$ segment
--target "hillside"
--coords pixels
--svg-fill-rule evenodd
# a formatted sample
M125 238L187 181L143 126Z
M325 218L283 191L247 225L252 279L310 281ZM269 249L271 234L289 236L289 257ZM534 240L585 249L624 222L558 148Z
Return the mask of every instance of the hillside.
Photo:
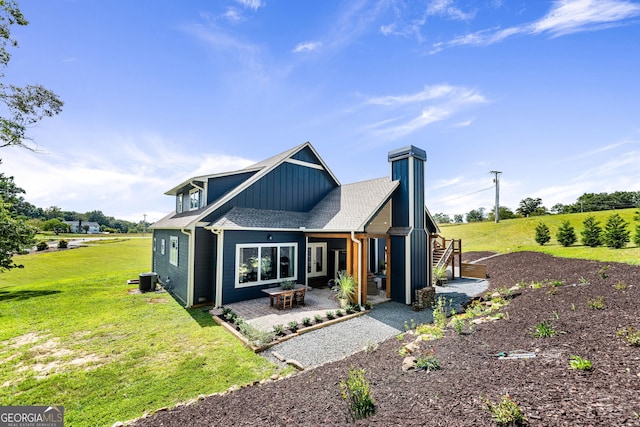
M575 244L566 248L559 244L554 237L562 221L568 220L574 228L579 239L584 219L592 215L600 222L600 226L604 228L607 218L615 213L620 214L624 220L630 224L627 229L631 231L632 240L635 233L636 224L633 220L636 209L552 215L504 220L498 223L490 222L459 224L440 224L441 233L448 239L462 239L463 252L476 251L490 251L504 253L523 251L538 251L562 257L621 262L633 264L640 264L640 248L631 242L626 248L617 250L604 247L594 248L583 246L579 241ZM550 229L552 238L550 242L541 247L534 239L536 225L540 222L545 223Z

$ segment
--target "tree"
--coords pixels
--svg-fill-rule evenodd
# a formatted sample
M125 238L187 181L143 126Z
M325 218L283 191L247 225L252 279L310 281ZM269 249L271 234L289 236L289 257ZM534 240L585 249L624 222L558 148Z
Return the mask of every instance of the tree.
M555 214L568 213L568 207L561 203L558 203L551 207L550 212Z
M476 210L472 210L466 214L466 221L469 222L480 222L485 220L486 218L484 214L485 209L481 207Z
M450 223L452 222L450 216L446 214L442 213L436 213L433 217L437 224L438 223Z
M577 241L577 238L573 227L568 220L562 221L562 223L556 234L556 239L565 247L571 246L573 244Z
M34 237L36 230L32 227L28 225L24 219L13 217L7 208L5 203L0 200L0 272L14 268L22 268L22 265L16 264L13 260L13 254L21 252L35 243Z
M455 214L454 217L454 222L457 223L461 223L465 220L463 220L463 215L461 214Z
M636 226L634 239L634 243L638 246L640 247L640 224L639 224L637 225Z
M625 246L630 240L630 232L626 229L628 224L617 212L609 217L605 226L603 237L603 240L606 246L612 248L619 249Z
M543 245L551 240L550 231L547 225L542 222L541 222L536 226L535 233L535 241L541 245Z
M534 198L529 197L520 201L519 207L516 210L517 213L525 217L537 215L544 215L547 213L546 209L542 204L542 200L539 198Z
M57 235L60 233L66 233L70 232L70 225L64 222L59 219L55 218L56 219L52 219L45 221L42 225L42 229L45 231L53 231Z
M499 219L503 220L517 218L518 216L510 209L508 207L500 206L499 209ZM493 209L488 213L487 217L487 221L494 221L495 219L495 213Z
M40 85L29 85L22 87L10 84L0 83L0 100L6 107L4 113L0 118L0 147L15 146L23 147L32 150L36 149L26 143L29 139L26 134L27 128L44 118L53 116L61 112L63 104L56 94ZM7 49L8 45L17 47L17 41L11 37L11 26L15 25L26 26L28 23L14 0L0 0L0 68L7 68L11 56ZM5 76L1 72L0 78Z
M582 238L582 242L585 246L596 247L602 245L602 229L599 224L601 223L596 220L594 216L588 216L583 222L584 228L581 233Z

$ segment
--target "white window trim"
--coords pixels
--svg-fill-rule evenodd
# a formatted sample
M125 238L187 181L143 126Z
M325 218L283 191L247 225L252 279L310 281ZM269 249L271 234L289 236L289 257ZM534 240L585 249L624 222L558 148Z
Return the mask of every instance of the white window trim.
M153 239L153 252L156 252L157 248L157 239L155 236Z
M163 239L161 239L161 251L160 249L161 255L165 255L166 251L166 241L163 237Z
M279 283L286 280L290 280L297 281L298 275L298 268L297 270L298 261L297 257L299 257L298 244L295 242L287 242L283 243L272 243L250 244L236 244L235 267L235 288L244 288ZM294 247L295 259L290 261L290 264L295 266L294 275L290 277L282 278L280 276L280 262L276 262L277 268L277 275L276 279L264 280L259 280L251 282L242 283L238 282L240 278L239 269L240 250L244 248L259 248L258 256L260 254L261 247L278 247L278 252L277 259L280 260L280 247ZM258 277L261 277L260 264L258 264Z
M320 277L327 276L327 242L314 242L312 243L308 243L307 248L307 253L305 253L305 259L307 263L306 269L307 277L311 278L316 277ZM322 248L322 265L323 269L319 272L315 272L313 268L313 261L315 258L315 248L320 247ZM308 259L308 251L311 251L312 262L309 266Z
M202 190L198 188L194 188L189 191L189 210L196 210L202 207L202 202L203 194ZM198 195L198 203L197 207L192 207L191 202L192 195L197 193Z
M179 254L179 240L177 236L170 236L169 261L171 265L178 266Z
M184 206L183 193L178 193L176 197L177 199L176 213L182 213L184 210Z

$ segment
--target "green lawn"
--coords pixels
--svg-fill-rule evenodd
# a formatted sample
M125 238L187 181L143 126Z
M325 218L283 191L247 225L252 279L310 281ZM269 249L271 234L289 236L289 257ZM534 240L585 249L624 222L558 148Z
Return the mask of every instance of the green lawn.
M542 216L505 220L501 221L497 224L493 222L486 222L462 224L439 224L442 234L448 239L462 239L463 252L476 251L493 251L503 253L519 251L537 251L563 257L622 262L632 264L640 264L640 248L631 242L626 248L617 250L604 247L593 248L581 245L580 236L585 218L592 215L600 222L600 226L604 229L607 218L614 213L618 213L630 224L627 228L631 233L631 239L635 234L636 223L633 219L636 209ZM557 242L555 235L563 220L568 220L574 228L578 239L577 243L569 247L564 247ZM535 227L540 222L544 222L550 229L552 238L550 242L542 246L535 242Z
M186 310L167 294L128 294L136 286L126 285L126 280L150 269L151 243L149 237L105 241L98 245L69 250L15 257L26 268L0 273L0 405L64 405L66 426L103 426L138 417L145 412L187 401L200 395L223 391L233 385L242 385L271 376L278 368L245 348L234 338L213 322L210 315L201 309Z

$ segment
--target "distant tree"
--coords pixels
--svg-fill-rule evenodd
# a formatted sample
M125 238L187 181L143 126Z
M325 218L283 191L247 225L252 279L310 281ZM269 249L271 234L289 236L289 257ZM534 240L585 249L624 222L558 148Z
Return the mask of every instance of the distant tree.
M32 227L28 225L24 219L13 217L10 211L6 208L4 204L0 199L0 272L14 268L22 268L23 266L13 261L13 255L21 252L35 243L34 239L36 230Z
M533 216L538 215L544 215L547 213L546 209L542 204L542 200L539 198L533 198L529 197L520 201L519 207L516 210L517 213L525 217Z
M60 220L61 219L53 218L55 219L46 220L42 225L42 229L45 231L53 231L57 235L61 233L66 233L70 232L70 225Z
M547 225L542 222L541 222L536 226L535 233L535 240L538 244L543 245L551 240L550 230L549 229Z
M454 217L454 222L457 223L462 223L464 221L463 216L462 214L455 214Z
M624 247L630 240L630 233L627 229L628 224L617 212L609 217L606 223L603 235L604 244L608 247L618 249Z
M555 214L568 213L567 211L566 213L567 206L561 203L556 203L550 210L550 212Z
M594 216L588 216L583 222L584 227L581 233L582 242L585 246L596 247L602 245L602 229L599 224L601 223L596 220Z
M636 226L634 239L634 243L638 246L640 247L640 224L639 224L637 225Z
M86 224L82 226L82 230L84 230L85 234L87 234L90 228L90 226Z
M444 223L444 224L452 222L450 216L446 214L442 213L436 213L433 217L437 224L438 223Z
M573 245L577 241L577 237L575 231L573 227L568 220L563 221L556 234L556 238L560 244L566 247Z
M500 206L499 209L499 219L502 220L517 218L518 216L510 209L508 207ZM495 214L494 210L491 210L487 215L487 220L490 221L495 221Z
M485 214L484 215L485 210L482 206L476 210L472 210L467 213L466 216L466 221L469 222L480 222L485 220L486 219Z
M63 218L63 216L62 212L60 208L56 206L52 206L45 209L44 210L44 218L46 219Z

